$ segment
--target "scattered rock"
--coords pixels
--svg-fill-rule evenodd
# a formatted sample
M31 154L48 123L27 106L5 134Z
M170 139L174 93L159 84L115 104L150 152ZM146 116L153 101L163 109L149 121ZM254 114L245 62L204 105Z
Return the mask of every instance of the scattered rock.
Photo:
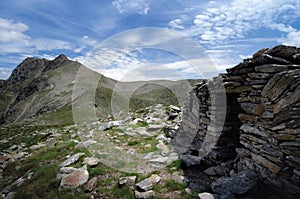
M60 184L59 190L66 188L76 188L79 186L84 184L88 181L89 175L86 165L82 167L63 177Z
M176 136L177 130L173 127L164 127L164 133L167 138L172 138L172 139Z
M145 127L141 127L137 128L133 131L135 132L142 136L149 137L154 136L152 134L147 132Z
M170 153L170 150L168 146L164 144L162 140L159 140L159 142L156 146L157 149L161 150L162 155L166 155L166 154Z
M150 177L150 182L151 180L152 184L156 184L160 182L161 178L160 176L156 174L152 174Z
M96 141L92 140L86 140L88 141L83 141L78 143L75 147L76 148L88 148L90 145L98 143Z
M215 199L215 196L214 198L213 194L205 192L198 194L199 199Z
M226 167L222 165L218 165L216 166L207 168L207 169L203 171L206 174L211 176L215 176L217 175L221 176L225 175L225 174L227 171Z
M202 158L197 156L189 155L181 155L180 158L187 166L199 165L201 160L202 160Z
M172 105L169 106L169 107L171 111L176 112L181 112L181 109L179 107Z
M69 174L77 170L77 168L71 167L61 167L60 169L60 173L65 174Z
M155 192L152 190L144 192L140 192L136 190L135 190L134 194L135 192L135 198L138 199L146 199L151 198L155 196Z
M119 126L122 125L122 121L110 121L110 122L99 124L98 130L103 131L107 130L115 126Z
M38 143L40 144L33 145L29 148L32 150L35 150L42 147L46 146L46 144L44 143Z
M160 140L164 141L169 142L169 139L167 138L162 134L158 135L156 138L156 140Z
M85 186L85 190L86 192L90 192L96 187L96 183L98 179L96 178L98 177L93 177L93 178L89 180Z
M26 152L20 152L16 154L15 154L12 159L12 161L19 160L21 160L27 157L28 155L28 153Z
M136 187L139 189L137 190L146 191L151 190L153 186L152 182L150 178L147 178L143 180L136 184Z
M86 157L85 159L84 157L83 164L87 164L92 167L98 165L99 161L99 159L94 157Z
M144 122L144 120L140 118L138 118L134 119L131 123L130 121L130 124L134 125L138 125L136 124Z
M166 163L168 161L168 157L160 157L158 158L149 160L149 162L154 163Z
M14 151L20 148L19 147L19 146L15 144L8 148L9 150Z
M131 188L135 188L134 187L136 180L136 176L126 176L128 177L123 177L119 179L119 185L125 185Z
M59 165L62 167L65 167L70 165L78 161L80 157L84 155L84 153L77 153L73 155Z

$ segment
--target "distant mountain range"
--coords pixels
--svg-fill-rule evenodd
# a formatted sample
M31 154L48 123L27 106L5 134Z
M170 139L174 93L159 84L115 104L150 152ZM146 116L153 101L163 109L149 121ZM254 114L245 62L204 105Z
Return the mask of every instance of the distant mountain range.
M130 109L136 109L158 103L166 104L167 105L172 104L177 105L184 101L184 96L175 96L173 91L188 92L191 85L195 84L198 80L184 80L174 81L162 80L142 82L119 82L98 73L92 71L78 62L70 60L63 54L52 60L37 58L27 58L15 68L10 76L7 80L0 80L0 123L4 124L19 123L24 123L38 125L44 125L69 124L73 122L72 113L72 96L75 79L78 71L81 66L100 78L95 95L95 106L97 115L99 120L107 118L111 115L111 97L116 85L122 92L134 93L130 96Z

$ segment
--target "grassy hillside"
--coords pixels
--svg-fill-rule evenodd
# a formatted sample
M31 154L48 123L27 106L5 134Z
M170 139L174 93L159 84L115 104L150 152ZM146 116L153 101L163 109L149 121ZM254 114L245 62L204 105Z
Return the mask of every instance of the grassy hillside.
M44 59L30 58L25 59L13 72L8 80L1 80L0 85L0 113L1 123L12 124L19 124L23 123L37 125L72 124L72 96L76 77L80 71L86 71L87 75L84 81L89 83L91 75L100 80L95 91L95 101L90 105L96 107L96 115L99 120L104 120L112 114L112 106L117 105L119 110L123 110L127 108L135 110L159 103L167 105L173 104L176 105L183 105L186 93L196 81L192 80L170 81L165 80L130 82L120 82L106 77L90 70L78 62L68 60L65 56L61 55L52 61ZM84 102L88 88L88 84L80 88L80 94L73 99Z

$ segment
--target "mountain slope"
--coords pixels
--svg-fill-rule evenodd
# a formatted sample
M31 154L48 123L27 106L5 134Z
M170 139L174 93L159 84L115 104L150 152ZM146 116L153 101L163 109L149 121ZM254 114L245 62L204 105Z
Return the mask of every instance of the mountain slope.
M56 112L65 108L70 107L72 100L72 93L74 81L78 70L82 65L78 62L72 61L63 55L61 55L51 61L45 59L27 58L13 71L11 76L6 81L2 81L3 86L1 88L1 119L2 123L15 123L20 121L20 120L41 115L45 113L49 113ZM102 76L102 82L109 78ZM113 84L115 81L109 81Z
M191 85L186 81L166 81L132 82L119 82L92 71L88 69L80 63L75 61L70 60L64 55L60 55L53 60L34 58L27 58L14 69L10 77L6 80L0 80L0 122L7 124L25 122L29 123L34 122L35 125L50 124L72 123L72 112L71 112L73 88L78 70L82 67L90 73L100 79L95 95L95 105L97 117L101 120L108 117L111 113L112 95L120 93L119 99L130 101L130 108L136 109L158 103L169 104L182 104L183 96ZM174 92L185 92L180 97L174 95ZM78 97L84 98L85 92L83 87L83 93Z

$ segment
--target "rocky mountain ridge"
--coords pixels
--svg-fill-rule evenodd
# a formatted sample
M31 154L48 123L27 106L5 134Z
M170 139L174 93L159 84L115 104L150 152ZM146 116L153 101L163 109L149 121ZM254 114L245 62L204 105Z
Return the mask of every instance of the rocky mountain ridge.
M1 98L0 113L1 123L11 124L10 123L30 122L31 118L38 118L33 120L39 122L45 119L46 121L41 123L48 123L47 119L52 115L43 117L46 114L56 113L62 117L62 121L57 121L57 123L65 122L64 117L69 118L67 123L72 123L72 115L71 111L72 99L72 95L76 76L79 68L84 68L92 74L100 79L95 95L95 105L97 109L97 115L100 119L105 119L111 115L111 108L110 106L112 93L117 85L121 93L129 93L131 98L130 105L133 109L142 108L156 103L171 104L178 104L178 99L169 89L186 90L190 84L185 81L172 81L162 80L143 82L119 82L92 71L88 69L80 63L75 61L70 60L63 54L57 57L53 60L42 59L38 58L27 58L14 69L10 77L6 80L1 80L0 85L0 100ZM188 80L193 84L196 80ZM139 88L139 85L144 85L143 88ZM183 95L180 100L185 100Z

